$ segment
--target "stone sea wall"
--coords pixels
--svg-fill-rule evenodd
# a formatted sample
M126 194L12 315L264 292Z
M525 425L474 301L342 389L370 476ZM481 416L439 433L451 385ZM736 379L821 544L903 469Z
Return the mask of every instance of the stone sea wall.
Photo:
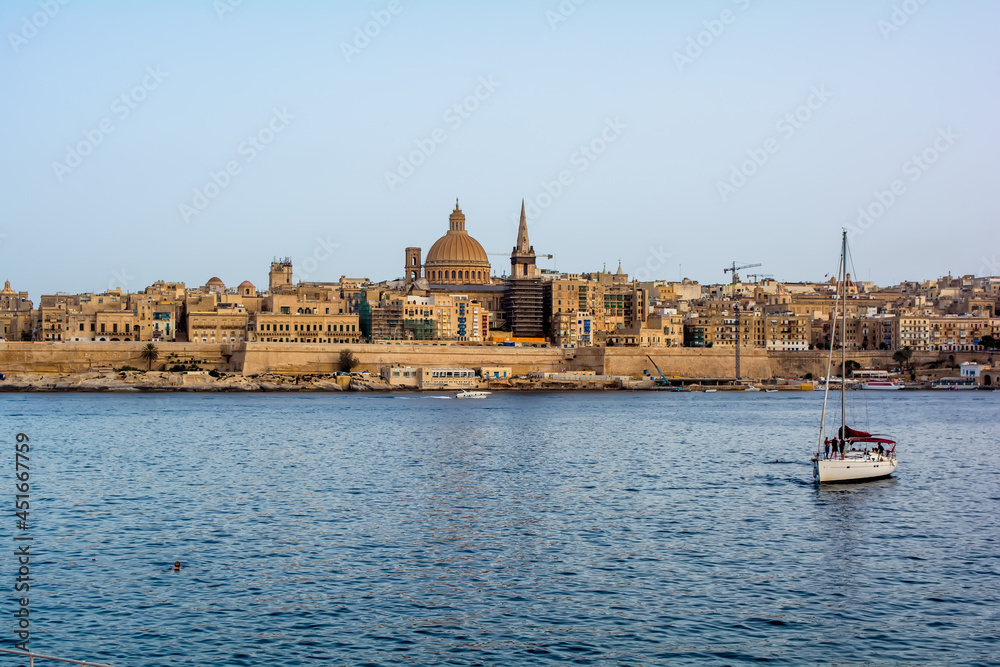
M326 345L254 343L236 347L214 344L188 343L158 343L159 358L153 367L156 371L176 361L197 363L203 368L247 375L273 373L293 375L337 372L341 350L350 349L360 361L359 370L377 371L383 365L448 368L478 368L485 365L509 366L514 375L542 372L592 371L601 375L643 375L643 371L657 374L646 355L650 355L667 377L707 378L728 378L736 376L733 350L682 348L584 348L576 350L521 347L484 347L455 345L385 344L330 346ZM146 342L70 343L6 343L0 343L0 373L62 374L129 366L146 369L147 364L140 356ZM765 380L777 377L802 377L811 372L815 376L825 375L828 352L823 351L779 352L751 349L741 353L741 376L746 379ZM891 352L851 352L848 357L866 367L891 368L896 366ZM985 360L987 353L934 353L916 353L910 363L923 364L953 356L955 364L970 360Z

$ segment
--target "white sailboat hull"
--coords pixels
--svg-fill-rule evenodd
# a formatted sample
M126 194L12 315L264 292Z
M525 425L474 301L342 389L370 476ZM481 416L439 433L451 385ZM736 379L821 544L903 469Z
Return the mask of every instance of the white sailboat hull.
M840 261L837 279L838 288L831 317L833 328L831 335L818 442L817 453L812 459L815 480L820 483L840 483L873 480L891 476L897 466L895 455L896 441L887 435L869 433L851 428L847 424L847 413L845 401L845 391L848 386L846 348L841 346L840 381L840 426L833 440L823 438L830 388L837 379L830 376L833 369L833 335L836 331L836 320L839 313L842 340L847 336L847 286L849 282L847 230L842 233ZM895 389L897 383L887 379L868 379L861 387L865 389ZM834 456L830 456L831 444Z
M814 460L814 476L819 483L836 482L847 482L871 480L890 476L895 470L897 466L896 458L882 457L877 457L873 459L856 458L834 459L820 459Z

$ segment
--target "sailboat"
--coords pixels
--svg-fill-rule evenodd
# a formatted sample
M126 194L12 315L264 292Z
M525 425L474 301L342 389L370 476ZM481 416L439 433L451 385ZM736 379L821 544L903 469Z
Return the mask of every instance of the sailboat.
M816 454L812 458L815 480L820 483L868 481L888 477L897 469L896 442L893 438L850 428L846 423L845 381L840 384L841 408L841 423L835 439L843 443L842 449L832 446L828 452L824 438L824 428L831 383L826 382ZM846 230L843 234L838 280L839 284L834 306L833 325L831 332L830 349L826 378L830 378L836 329L836 313L839 305L841 323L841 378L846 378L846 322L847 272L847 235Z

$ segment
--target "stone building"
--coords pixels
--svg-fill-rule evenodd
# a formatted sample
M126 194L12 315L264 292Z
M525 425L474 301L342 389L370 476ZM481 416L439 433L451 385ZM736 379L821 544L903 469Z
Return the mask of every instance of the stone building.
M189 312L187 316L189 342L216 343L233 345L245 342L247 338L249 316L245 307L237 304L223 303L217 303L214 309Z
M0 293L0 339L8 341L19 341L25 339L30 340L32 335L34 310L32 302L28 298L28 292L15 292L10 285L10 281L6 281L3 289Z
M292 288L293 284L293 276L292 263L290 257L286 257L281 260L275 259L271 264L269 274L269 282L268 291L272 293Z

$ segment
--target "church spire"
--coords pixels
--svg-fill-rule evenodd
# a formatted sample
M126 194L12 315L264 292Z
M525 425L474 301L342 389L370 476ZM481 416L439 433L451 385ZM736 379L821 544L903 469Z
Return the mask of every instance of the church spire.
M515 250L518 254L528 254L531 248L528 236L527 225L524 200L522 198L522 206L517 240L517 244Z
M524 200L523 199L517 239L517 243L511 254L512 278L534 278L538 276L538 270L535 264L536 258L534 250L529 241Z

